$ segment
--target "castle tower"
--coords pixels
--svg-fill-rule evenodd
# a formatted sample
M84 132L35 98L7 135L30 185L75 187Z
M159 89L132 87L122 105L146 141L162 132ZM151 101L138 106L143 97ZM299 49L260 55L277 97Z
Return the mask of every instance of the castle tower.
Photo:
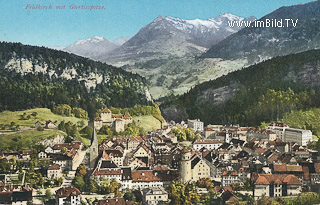
M103 123L109 125L109 127L112 123L113 122L112 117L112 112L108 109L107 108L103 110L100 115L101 119Z
M96 132L95 128L93 126L93 131L90 147L90 154L89 158L90 162L90 169L93 169L96 163L96 161L98 157L98 143L97 139Z
M191 162L191 158L192 156L190 151L185 147L181 152L180 170L180 177L183 183L185 183L191 180L192 179Z

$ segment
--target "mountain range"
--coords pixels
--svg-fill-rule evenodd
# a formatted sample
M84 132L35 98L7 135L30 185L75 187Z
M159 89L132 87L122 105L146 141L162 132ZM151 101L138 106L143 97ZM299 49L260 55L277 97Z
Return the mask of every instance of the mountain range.
M145 81L141 76L127 72L121 69L72 54L43 47L39 47L24 45L17 43L12 43L0 42L0 111L5 110L16 110L27 109L37 107L46 107L51 108L55 105L60 104L67 104L73 107L80 107L92 114L91 117L95 114L95 110L106 106L123 107L131 107L138 104L150 104L152 100L148 91Z
M163 115L165 119L179 121L189 119L201 119L206 123L227 123L256 126L259 126L261 122L269 122L279 120L287 113L294 110L305 109L320 106L320 84L318 79L320 78L320 50L309 50L301 53L278 57L250 66L241 70L235 71L211 81L200 84L196 86L186 93L179 96L168 96L162 103L160 107Z
M100 56L100 60L107 62L111 64L122 65L133 63L142 62L153 59L166 58L170 56L176 56L181 57L187 55L191 55L193 56L204 52L213 45L219 42L231 34L236 32L242 28L237 27L231 28L228 25L228 21L241 21L254 20L254 17L245 18L236 16L229 13L223 13L217 17L206 20L194 19L196 20L187 20L171 17L170 16L166 17L159 16L152 22L144 27L134 36L120 47L105 55Z
M315 1L309 3L282 7L259 19L259 21L266 22L267 20L278 21L282 21L282 27L269 26L269 27L257 25L249 28L245 28L234 34L229 36L225 39L212 47L202 56L205 58L221 58L226 60L241 59L247 59L249 65L258 62L277 56L286 55L292 53L296 53L308 50L320 48L320 1ZM286 19L290 19L288 25Z

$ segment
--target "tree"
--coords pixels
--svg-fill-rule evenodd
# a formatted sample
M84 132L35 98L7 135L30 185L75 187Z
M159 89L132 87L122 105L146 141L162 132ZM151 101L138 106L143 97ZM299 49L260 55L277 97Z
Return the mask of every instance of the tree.
M51 199L52 197L52 193L51 193L50 189L46 189L44 199L47 201Z
M127 200L130 201L135 201L135 195L131 192L133 191L130 190L126 191L123 197L127 202Z
M92 179L91 181L90 179L90 187L89 185L90 189L90 192L93 193L97 193L98 189L98 185L96 181L97 180Z
M201 188L206 188L208 191L213 189L214 186L211 179L209 178L202 178L200 179L196 182L196 185Z
M76 175L76 176L83 177L85 176L87 172L86 167L84 164L79 164L81 165L77 168Z
M84 191L85 183L83 177L77 176L76 176L73 181L73 185L79 189L80 191Z

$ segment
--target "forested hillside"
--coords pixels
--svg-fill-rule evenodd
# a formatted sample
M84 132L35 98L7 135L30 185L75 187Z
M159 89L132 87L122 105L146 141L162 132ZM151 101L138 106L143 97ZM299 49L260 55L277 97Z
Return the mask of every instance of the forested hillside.
M178 120L188 118L199 118L208 123L238 123L244 125L258 125L263 121L268 122L282 118L284 114L296 110L303 110L308 108L320 106L320 50L313 50L302 53L275 58L226 75L215 80L200 84L192 89L187 93L181 96L172 96L167 98L161 106L162 113L167 120L171 120L174 112L179 113L180 119L173 119Z
M53 108L54 105L61 104L67 104L73 107L80 107L88 111L91 117L95 114L95 110L106 106L123 107L131 107L138 104L149 104L150 98L147 94L147 89L144 80L141 76L123 71L122 69L116 68L103 63L97 62L71 54L42 47L29 46L18 43L10 43L0 42L0 111L7 110L19 110L37 107L44 107Z

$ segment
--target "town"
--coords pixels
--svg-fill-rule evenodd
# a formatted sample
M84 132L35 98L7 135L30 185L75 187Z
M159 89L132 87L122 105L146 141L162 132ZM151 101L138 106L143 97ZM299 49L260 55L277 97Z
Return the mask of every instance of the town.
M105 126L113 129L117 132L121 132L134 121L129 113L121 114L112 114L112 110L105 108L94 121L88 123L93 129L89 147L84 145L81 141L65 142L62 136L36 144L34 149L0 153L0 204L135 204L233 204L242 202L246 204L261 203L266 199L279 198L294 199L298 196L302 197L304 193L310 198L313 193L320 193L320 152L312 148L311 144L315 141L310 130L298 129L290 127L284 123L271 123L262 129L232 125L206 125L199 119L177 122L171 121L162 125L161 129L153 130L142 136L118 136L98 142L97 132ZM35 122L35 129L56 129L57 125L49 120L43 123ZM27 177L31 178L32 183L25 183ZM33 174L26 176L26 172L33 170Z

